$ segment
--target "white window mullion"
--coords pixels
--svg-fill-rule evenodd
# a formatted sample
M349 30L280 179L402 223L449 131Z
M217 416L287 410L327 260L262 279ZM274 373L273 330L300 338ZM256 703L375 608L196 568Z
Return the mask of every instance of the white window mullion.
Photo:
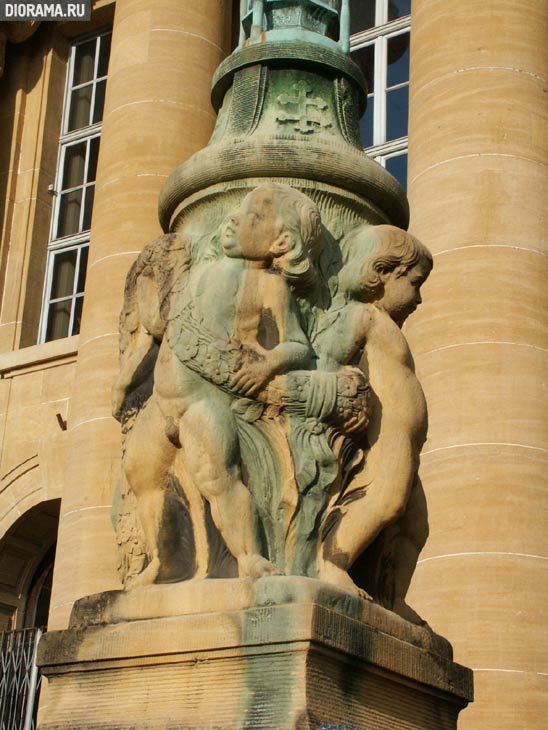
M91 125L93 120L95 107L96 88L96 84L95 79L92 84L91 83L92 89L90 107L90 112L88 122L89 125Z
M375 43L375 69L374 74L375 96L374 125L373 144L376 146L384 143L386 138L386 98L387 48L386 38L380 36Z
M77 247L77 254L75 266L75 274L73 284L73 289L72 293L73 299L77 293L77 287L79 275L80 262L82 247Z
M83 225L85 212L86 194L86 184L88 167L89 157L90 141L89 137L86 141L84 160L84 164L82 184L81 204L79 216L79 225L78 230L82 231L84 226Z
M92 124L95 112L95 103L96 95L97 79L99 59L99 55L100 47L99 43L100 39L100 35L96 39L94 63L93 76L92 91L90 107L90 113L89 124Z
M54 263L54 256L49 251L47 261L46 279L44 290L42 311L43 313L39 331L39 342L44 342L46 337L49 314L49 309Z
M72 291L72 295L70 299L70 313L68 331L68 336L72 336L74 320L75 304L76 299L77 285L79 274L79 269L81 250L81 246L77 250L77 252Z
M100 46L100 40L102 36L98 35L96 39L95 46L94 71L93 69L93 80L97 79L98 75L99 58Z
M389 0L376 0L376 14L375 21L377 26L385 25L388 21L388 8Z
M58 161L53 192L54 198L52 207L53 209L52 222L50 236L50 240L55 240L58 236L59 220L59 216L61 200L61 191L63 180L63 173L65 162L65 155L66 147L61 145L59 148Z
M66 88L65 89L64 104L62 118L62 127L61 125L62 132L61 136L64 136L68 131L69 114L73 87L75 62L76 50L77 46L73 46L71 50Z
M69 322L68 327L67 336L71 336L73 330L74 310L75 309L74 304L74 297L71 298L66 301L70 303L70 309Z
M67 236L66 238L60 239L52 243L49 250L53 252L60 250L65 250L72 246L77 246L87 242L89 240L89 236L88 232L84 232L76 235Z

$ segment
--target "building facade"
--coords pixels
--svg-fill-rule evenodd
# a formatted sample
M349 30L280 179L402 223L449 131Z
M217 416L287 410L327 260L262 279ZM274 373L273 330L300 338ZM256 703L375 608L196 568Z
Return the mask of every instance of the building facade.
M462 729L542 728L547 711L546 579L548 547L545 525L548 493L548 102L548 7L544 1L359 0L352 3L351 53L367 74L370 94L361 134L370 154L408 187L412 231L434 252L435 270L424 288L424 304L405 326L429 405L430 428L420 470L429 504L430 536L411 587L410 604L455 646L455 659L475 670L476 702L460 716ZM228 0L160 0L96 0L90 23L1 24L5 56L0 88L0 183L1 187L0 308L0 629L11 630L45 624L49 604L49 628L66 628L73 602L82 596L119 587L115 539L109 514L120 465L120 427L111 415L110 392L118 368L118 321L126 273L141 249L161 233L157 217L158 192L174 168L207 143L216 119L209 99L212 74L237 41L237 8Z

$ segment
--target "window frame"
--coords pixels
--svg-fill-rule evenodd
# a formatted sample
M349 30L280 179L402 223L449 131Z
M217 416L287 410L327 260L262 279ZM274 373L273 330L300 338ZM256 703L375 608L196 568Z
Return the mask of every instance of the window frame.
M391 140L387 140L387 91L409 86L409 80L388 87L388 43L391 39L411 32L411 13L391 21L388 18L389 0L375 0L375 25L370 28L354 33L350 40L350 53L369 47L373 47L374 62L373 77L373 93L368 93L368 104L371 96L375 97L372 122L373 130L373 144L364 148L367 154L374 159L385 168L387 160L407 154L408 148L408 134Z
M49 191L53 198L49 232L47 256L38 339L39 344L59 338L47 338L52 305L61 301L71 301L68 333L63 337L69 337L75 334L74 323L78 299L83 299L85 291L78 292L78 282L81 277L80 268L83 250L89 247L91 223L93 210L93 200L91 204L89 227L84 228L88 190L96 187L96 174L93 181L87 180L91 155L92 139L100 139L102 130L103 114L101 120L69 131L72 95L74 91L91 85L92 89L88 121L94 118L97 86L101 81L108 82L108 61L105 75L98 76L101 46L104 37L112 35L112 28L104 26L72 40L67 67L61 124L61 131L58 142L57 163L55 180ZM68 251L77 249L77 254L72 293L62 297L52 297L52 289L56 257L59 253ZM77 231L58 237L59 228L61 224L61 208L65 194L78 190L82 191ZM67 152L70 148L82 142L86 143L81 183L64 188L65 164ZM87 81L74 85L74 78L77 49L92 40L96 43L92 77Z

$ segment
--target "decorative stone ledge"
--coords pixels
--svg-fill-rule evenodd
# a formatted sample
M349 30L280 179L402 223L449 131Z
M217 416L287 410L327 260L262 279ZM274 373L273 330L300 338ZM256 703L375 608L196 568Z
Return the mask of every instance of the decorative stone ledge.
M256 581L206 581L187 585L188 595L184 597L183 584L159 587L126 594L115 592L85 599L77 604L72 621L80 626L45 635L39 647L39 663L48 680L48 716L40 730L186 729L199 730L252 728L256 730L320 729L355 730L447 730L456 728L457 715L472 698L471 672L447 658L447 644L440 641L445 653L426 648L428 629L411 625L386 610L315 580L295 578L270 578ZM123 621L123 615L146 614L166 588L166 612L178 589L184 614L203 588L202 600L223 594L229 606L247 600L266 604L242 609ZM275 592L289 601L316 595L316 601L273 604ZM83 625L94 609L94 624L106 619L120 622L107 625Z
M0 378L8 378L25 371L56 365L64 361L75 361L78 352L79 334L68 338L64 338L0 354Z

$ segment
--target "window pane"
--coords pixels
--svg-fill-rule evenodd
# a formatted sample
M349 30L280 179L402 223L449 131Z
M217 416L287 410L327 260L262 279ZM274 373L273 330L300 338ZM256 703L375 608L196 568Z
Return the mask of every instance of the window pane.
M90 140L89 156L88 165L87 177L86 181L91 182L95 181L96 177L97 162L99 149L99 144L100 140L98 136Z
M50 304L48 314L48 322L46 334L46 341L67 337L69 332L70 317L72 298L64 301Z
M48 291L41 322L40 335L42 341L66 337L79 331L88 259L89 230L92 216L100 141L100 129L105 101L106 79L111 48L111 33L106 33L79 44L74 44L72 61L68 78L68 94L63 113L63 127L59 143L61 166L56 175L56 188L59 192L54 209L53 234L48 251Z
M374 96L369 96L367 100L367 105L366 112L360 123L360 128L362 140L362 143L365 148L373 146L373 128L374 106Z
M387 132L386 141L388 141L406 136L408 128L408 105L409 89L407 85L394 90L387 91Z
M66 189L78 186L83 184L85 155L86 149L86 143L82 142L75 145L71 145L66 148L62 181L62 189Z
M388 12L388 16L389 22L405 16L409 15L411 12L411 0L389 0Z
M73 85L74 86L90 81L94 76L94 66L96 42L95 39L80 45L76 47L74 68Z
M95 96L95 100L93 116L93 123L101 122L103 117L104 104L105 100L106 80L97 83L96 87Z
M350 0L350 15L351 19L350 24L350 33L353 34L370 28L375 25L375 0Z
M398 181L405 191L407 188L407 163L408 159L407 154L403 154L396 157L392 157L386 160L386 168Z
M82 194L82 190L81 189L62 194L59 210L59 214L57 234L57 239L80 231L80 226L79 222Z
M83 297L82 296L75 298L74 305L74 317L72 327L71 335L79 334L80 330L81 319L83 303Z
M387 62L388 66L387 73L387 87L389 87L409 81L409 33L405 33L388 39Z
M91 220L94 198L94 192L96 186L92 185L85 188L85 197L84 214L82 226L82 230L89 230L91 225Z
M97 73L98 77L102 77L107 75L108 65L110 53L111 45L111 34L100 37L100 47L98 69Z
M47 572L37 595L34 613L34 619L32 625L38 627L47 626L48 620L49 610L51 599L52 586L53 568L53 563L52 561L47 569Z
M92 91L92 84L89 85L72 92L68 127L68 131L72 131L89 125L90 121L90 115Z
M80 262L78 278L77 289L77 293L83 293L85 284L87 269L88 253L89 249L87 245L86 247L82 247L80 255Z
M372 93L374 90L374 45L368 45L352 52L351 57L354 62L359 66L367 81L368 92Z
M76 267L77 255L77 249L61 252L55 255L51 289L50 299L55 299L72 295L74 290L74 279Z

